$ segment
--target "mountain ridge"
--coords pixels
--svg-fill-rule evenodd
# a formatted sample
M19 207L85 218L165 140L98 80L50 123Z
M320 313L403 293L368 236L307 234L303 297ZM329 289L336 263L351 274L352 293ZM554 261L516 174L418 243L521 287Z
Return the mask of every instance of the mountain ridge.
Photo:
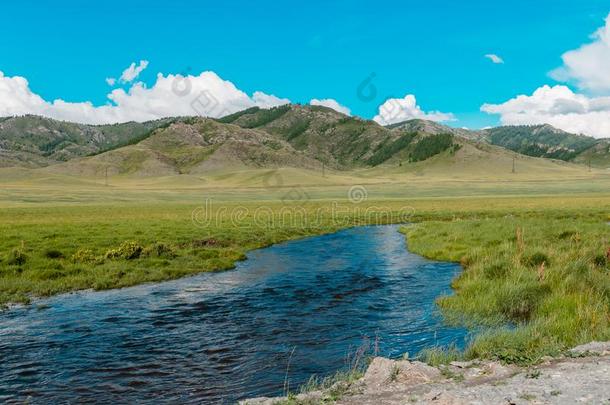
M528 156L554 159L606 168L610 167L610 138L595 138L582 134L574 134L555 127L549 124L525 125L508 125L476 130L449 127L438 123L419 119L414 119L388 126L394 128L426 128L427 132L435 134L445 131L471 140L486 142Z
M132 122L109 125L90 125L70 123L37 116L8 117L0 118L0 167L14 166L36 168L46 167L52 172L70 174L99 176L101 172L118 175L153 176L199 173L229 169L294 167L310 169L325 167L342 170L389 165L397 166L423 161L440 154L451 156L464 147L484 150L488 153L514 153L610 168L610 140L598 140L582 135L571 134L546 124L534 126L508 126L477 130L450 127L439 123L420 119L409 120L383 127L374 121L345 115L327 107L289 104L269 109L251 108L217 119L197 117L175 117L141 123ZM482 144L490 144L502 149L485 149Z

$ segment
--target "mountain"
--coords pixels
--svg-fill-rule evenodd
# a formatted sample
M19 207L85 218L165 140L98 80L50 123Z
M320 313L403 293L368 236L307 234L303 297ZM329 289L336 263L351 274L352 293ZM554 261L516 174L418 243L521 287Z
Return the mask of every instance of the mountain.
M388 162L401 160L410 161L419 161L448 149L457 147L457 143L452 134L447 131L431 134L436 136L426 140L429 134L422 131L404 129L399 127L393 128L384 127L371 120L364 120L360 118L347 116L329 108L321 106L286 105L269 110L254 108L221 119L222 122L229 123L245 128L256 128L277 136L305 154L333 168L344 169L359 167L374 166Z
M286 105L269 110L251 109L234 116L229 116L222 120L244 128L256 128L271 134L288 143L297 150L302 152L329 166L337 168L346 168L359 165L372 158L376 149L385 142L390 142L397 139L400 135L381 126L372 121L347 116L329 108L317 106Z
M578 154L573 160L574 162L586 164L597 167L610 168L610 139L601 139L596 141L594 145Z
M111 172L128 173L141 166L158 166L160 171L180 173L192 170L205 160L212 159L203 166L257 167L267 165L320 166L324 164L337 169L380 164L412 142L416 136L399 129L393 130L381 126L374 122L344 115L326 107L287 105L270 109L253 108L217 120L198 118L176 118L140 123L133 122L121 124L96 126L70 123L36 116L11 117L0 120L0 166L44 167L78 159L84 172L90 172L94 166L112 166ZM192 133L198 133L201 139L195 139ZM302 158L287 158L288 155Z
M432 136L383 127L374 122L344 115L326 107L289 105L268 109L252 108L218 120L196 117L173 121L154 130L138 142L91 156L73 159L63 164L51 166L48 170L57 173L90 176L112 175L163 176L179 174L195 174L252 168L272 168L289 167L318 170L323 167L339 170L376 166L385 163L404 161L420 161L447 150L456 150L459 146L453 135L445 133Z
M570 133L546 124L539 125L503 126L476 131L450 127L434 122L418 119L411 120L388 126L388 128L394 129L399 128L408 131L413 131L431 134L450 133L458 137L476 141L484 142L494 145L528 156L556 159L574 163L589 164L598 167L610 168L610 139L597 139L585 135Z
M435 135L443 133L448 133L468 139L477 139L479 136L477 131L472 131L467 129L450 127L436 122L420 119L413 119L387 126L387 128L394 129L401 129L410 132L422 133Z
M480 137L489 143L509 149L524 155L555 159L606 168L610 166L610 139L597 139L585 135L570 133L546 124L541 125L523 126L505 126L487 129L478 132Z
M29 115L27 116L0 118L0 167L14 166L39 167L67 161L74 158L98 153L134 142L144 137L153 130L172 121L167 119L142 123L130 122L121 124L93 126L60 121L42 117Z
M162 176L180 174L197 174L223 169L237 170L250 167L284 167L295 166L309 168L321 166L317 161L296 150L288 143L277 137L260 130L244 128L230 124L226 124L210 119L196 117L174 122L155 130L147 137L138 143L114 149L94 156L71 160L64 164L52 166L48 170L54 172L76 174L84 176L115 175Z
M551 158L569 161L573 160L586 150L591 148L599 142L594 138L583 135L572 134L556 128L550 125L546 124L545 125L527 126L506 126L488 129L482 131L482 136L491 143L524 154L531 156Z
M348 116L326 107L305 105L285 105L269 109L252 108L218 119L194 117L179 117L148 122L95 126L69 123L33 116L0 119L0 166L47 167L46 171L61 174L86 176L121 175L144 177L234 171L256 168L293 168L315 170L326 168L333 170L365 169L373 167L421 167L416 162L446 160L462 165L466 162L488 165L496 161L512 162L514 154L505 149L532 156L549 157L583 163L591 161L593 165L608 166L610 142L567 133L548 126L524 127L502 127L479 131L453 128L429 121L416 119L385 127L373 121Z

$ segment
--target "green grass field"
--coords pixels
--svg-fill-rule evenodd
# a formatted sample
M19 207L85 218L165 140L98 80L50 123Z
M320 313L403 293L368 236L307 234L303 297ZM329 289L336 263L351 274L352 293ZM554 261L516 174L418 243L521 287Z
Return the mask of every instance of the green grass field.
M466 324L480 331L464 355L497 358L511 362L531 362L575 344L598 339L610 339L610 271L607 254L610 244L610 175L604 171L589 171L569 165L555 172L545 170L504 174L480 170L483 174L437 168L433 162L420 170L391 168L324 174L299 169L257 170L159 178L111 177L106 186L104 178L76 178L38 171L1 169L0 179L0 304L28 303L31 299L81 289L105 289L172 279L196 273L230 268L250 250L285 240L332 231L357 224L409 221L413 224L405 229L410 250L433 259L461 261L466 271L454 281L455 294L438 301L448 321ZM355 184L362 187L368 198L356 205L348 199L350 187ZM394 214L377 216L364 215L367 206ZM299 212L316 221L303 222L294 213ZM332 214L333 201L342 208L338 216ZM208 223L201 215L204 207L212 221ZM257 216L263 206L267 216Z
M477 335L466 352L467 358L494 357L507 361L527 364L538 361L542 355L556 355L567 348L589 341L610 339L610 227L608 223L608 205L595 209L540 209L497 217L457 218L450 221L428 221L402 229L407 233L411 250L428 257L461 262L465 270L453 283L456 294L439 299L440 306L449 322L482 328L483 332Z

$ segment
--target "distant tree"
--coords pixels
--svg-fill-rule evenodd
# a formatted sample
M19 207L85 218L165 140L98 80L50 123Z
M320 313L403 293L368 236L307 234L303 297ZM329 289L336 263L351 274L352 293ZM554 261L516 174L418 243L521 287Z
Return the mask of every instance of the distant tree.
M445 133L432 136L425 137L415 144L410 156L410 160L413 162L423 161L448 149L454 145L454 138L452 134Z

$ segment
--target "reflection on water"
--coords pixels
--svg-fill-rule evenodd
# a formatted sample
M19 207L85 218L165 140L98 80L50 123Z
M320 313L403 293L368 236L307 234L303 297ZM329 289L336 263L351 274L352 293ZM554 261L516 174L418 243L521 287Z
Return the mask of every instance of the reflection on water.
M235 270L221 273L208 273L180 280L119 290L58 296L45 301L46 309L22 308L0 313L0 401L25 400L35 403L152 401L166 403L232 403L239 398L282 394L289 353L294 349L289 375L292 388L304 382L313 374L325 375L342 368L349 351L361 345L365 337L378 338L380 355L398 356L405 352L414 353L427 346L452 343L463 344L465 330L445 327L435 313L434 298L450 292L449 282L461 270L457 264L434 262L408 252L396 226L354 228L329 235L294 241L251 252L246 262L240 262Z

